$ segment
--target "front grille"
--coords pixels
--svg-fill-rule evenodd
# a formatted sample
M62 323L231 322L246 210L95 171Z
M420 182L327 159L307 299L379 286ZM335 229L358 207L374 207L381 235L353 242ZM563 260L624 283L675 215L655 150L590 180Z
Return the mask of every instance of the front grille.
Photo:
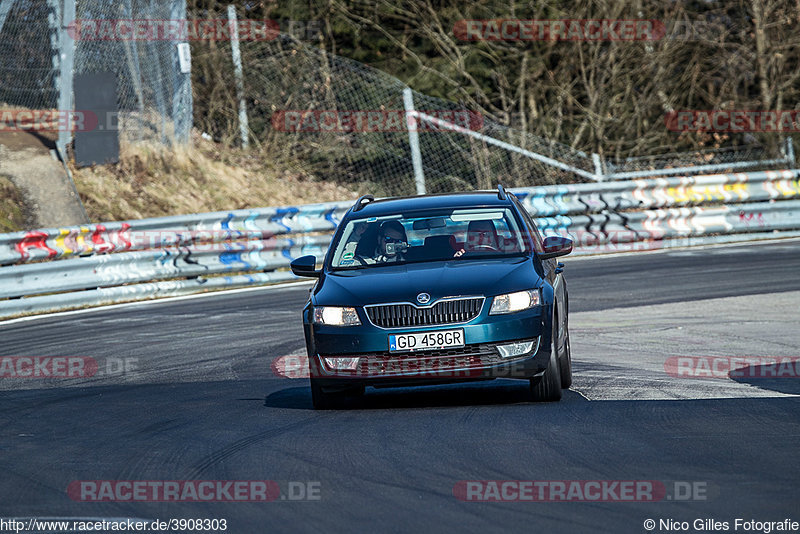
M420 308L410 304L392 304L368 306L365 308L370 320L374 325L385 328L395 328L421 326L428 326L463 323L471 320L479 315L483 303L484 297L442 300L432 306Z

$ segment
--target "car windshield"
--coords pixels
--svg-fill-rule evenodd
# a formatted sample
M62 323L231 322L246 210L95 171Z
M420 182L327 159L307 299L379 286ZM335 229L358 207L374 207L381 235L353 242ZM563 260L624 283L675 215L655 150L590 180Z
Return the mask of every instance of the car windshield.
M357 269L396 263L412 263L438 261L461 261L522 255L530 253L530 248L517 219L509 208L466 208L408 213L349 220L341 233L332 256L331 267L335 269Z

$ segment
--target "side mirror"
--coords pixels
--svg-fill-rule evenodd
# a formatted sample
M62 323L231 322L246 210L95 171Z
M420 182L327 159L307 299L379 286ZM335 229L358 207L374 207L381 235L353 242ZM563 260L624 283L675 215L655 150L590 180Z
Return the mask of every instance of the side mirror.
M568 238L557 236L549 236L544 239L543 244L544 252L539 254L539 256L542 260L566 255L572 252L573 246L573 242Z
M312 255L306 255L308 256L303 256L296 259L291 262L290 266L293 273L298 276L311 277L320 277L321 271L315 269L316 265L316 258Z

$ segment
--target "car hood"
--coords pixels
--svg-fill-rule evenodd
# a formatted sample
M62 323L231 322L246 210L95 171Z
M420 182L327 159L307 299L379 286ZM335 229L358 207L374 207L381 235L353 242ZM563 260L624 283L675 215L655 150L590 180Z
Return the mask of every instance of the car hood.
M326 275L324 281L315 292L314 301L315 305L360 305L390 302L415 302L418 294L424 292L430 294L432 302L444 297L481 295L490 296L540 286L540 281L530 258L506 258L500 259L440 262L413 263L330 273Z

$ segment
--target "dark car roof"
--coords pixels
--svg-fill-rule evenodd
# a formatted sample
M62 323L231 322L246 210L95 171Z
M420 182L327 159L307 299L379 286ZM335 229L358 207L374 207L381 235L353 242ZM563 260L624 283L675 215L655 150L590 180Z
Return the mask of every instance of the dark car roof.
M361 210L351 214L356 217L365 217L380 216L414 210L449 208L507 206L511 204L511 199L502 200L498 198L498 191L480 191L451 194L437 194L421 196L397 197L377 200L364 204Z

